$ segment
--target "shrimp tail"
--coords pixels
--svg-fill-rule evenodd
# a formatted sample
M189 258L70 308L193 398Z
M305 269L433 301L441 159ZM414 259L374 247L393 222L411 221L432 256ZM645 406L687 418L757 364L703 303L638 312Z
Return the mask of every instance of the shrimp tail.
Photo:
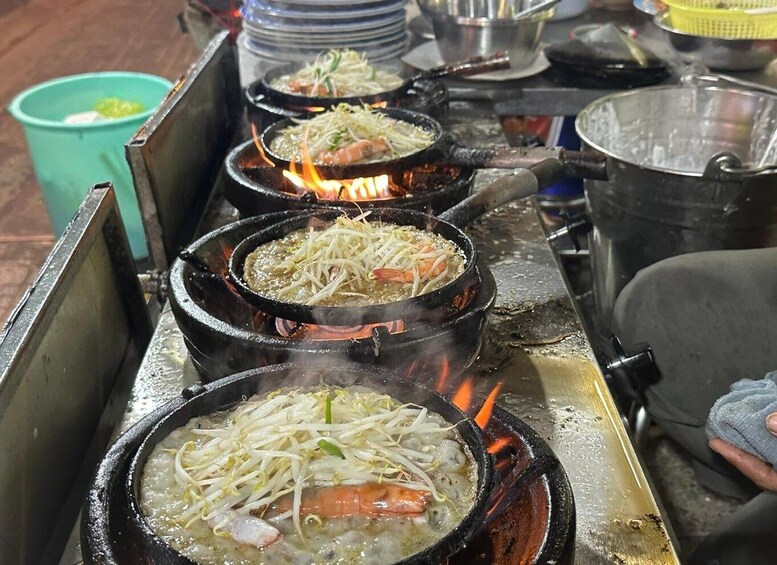
M310 489L303 492L300 507L300 515L314 514L328 518L353 516L384 517L416 516L423 513L431 497L431 493L427 491L411 489L402 486L373 483L359 485L347 485ZM272 509L281 514L291 509L291 500L287 497L278 501Z
M406 270L383 268L371 270L371 278L379 281L402 282L412 282L414 279L412 271Z
M362 139L344 147L331 151L327 151L321 152L318 156L318 161L326 165L345 165L358 162L373 156L374 155L383 153L389 150L388 144L382 139L371 140L367 139Z

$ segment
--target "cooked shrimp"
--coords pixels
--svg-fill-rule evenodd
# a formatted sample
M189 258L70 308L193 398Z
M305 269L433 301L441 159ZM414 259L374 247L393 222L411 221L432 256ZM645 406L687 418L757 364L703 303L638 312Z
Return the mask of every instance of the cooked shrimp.
M354 485L345 485L304 490L301 497L300 516L314 514L328 518L352 516L356 515L370 517L412 516L423 514L432 495L429 491L417 490L390 484L373 483ZM284 497L272 508L279 513L287 512L292 509L292 498Z
M372 269L371 275L375 280L384 281L410 283L416 281L416 272L421 280L436 276L444 272L447 268L444 251L436 252L433 247L427 244L421 247L421 252L426 256L418 263L417 268L407 270L384 268Z
M309 84L297 79L289 82L288 85L293 92L308 96L323 96L329 93L323 84L317 86Z
M389 151L389 146L384 140L380 139L371 140L367 139L362 139L342 148L332 151L324 151L318 154L318 161L327 165L345 165L361 161L378 154L384 153Z
M306 150L315 164L330 165L343 165L363 160L378 161L412 155L427 148L435 142L435 132L405 120L393 118L388 114L365 105L360 107L342 103L327 111L320 112L308 119L291 119L292 124L276 131L271 140L269 149L280 157L298 163L306 161Z

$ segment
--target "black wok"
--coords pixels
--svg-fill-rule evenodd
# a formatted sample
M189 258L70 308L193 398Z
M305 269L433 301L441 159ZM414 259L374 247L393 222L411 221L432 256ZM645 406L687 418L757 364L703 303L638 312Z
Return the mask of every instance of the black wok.
M552 81L565 86L580 88L593 88L597 89L610 88L626 89L643 87L653 85L661 82L668 78L671 72L668 64L660 60L653 61L648 65L622 63L594 62L572 56L557 45L553 45L545 49L544 54L552 66L545 73Z
M514 557L526 556L525 563L569 563L572 559L575 535L573 494L563 468L558 465L537 480L536 467L548 468L553 462L553 453L541 437L525 423L496 405L493 416L483 433L488 445L509 434L516 434L516 449L505 449L497 453L495 462L477 446L478 439L462 426L458 429L478 463L483 461L493 474L486 482L493 485L490 493L487 517L476 511L472 523L481 525L474 536L464 520L456 532L440 541L450 548L447 556L436 553L422 553L409 557L410 562L470 565L496 562L495 556L503 562L518 562ZM180 395L148 414L117 439L99 465L86 497L81 516L81 546L84 562L88 565L121 565L186 563L183 558L149 530L142 515L137 512L137 500L131 505L129 499L135 492L135 481L130 477L129 466L136 460L139 448L161 421L173 413L194 410L191 401L218 389L218 399L212 394L198 402L212 411L225 406L231 390L240 389L250 395L265 386L288 387L290 375L307 372L315 378L322 370L307 366L280 364L227 377L208 385L193 384ZM383 381L396 382L413 394L411 402L422 403L447 418L448 409L438 409L438 398L427 404L423 397L434 398L417 392L428 390L415 378L410 383L407 376L366 365L362 370ZM548 533L540 549L535 547L525 532L541 527ZM527 465L497 472L505 458L515 461L530 456L534 459ZM549 507L535 506L533 491L544 497L541 482L546 482ZM525 503L509 507L505 503L519 494L523 485ZM348 379L356 370L355 365L345 369L343 379ZM393 387L385 391L403 398ZM467 544L464 550L456 552L461 543ZM516 476L515 468L526 469ZM480 508L479 493L475 504Z
M411 210L387 208L373 210L369 219L403 225L409 225L438 234L457 245L465 257L464 271L452 281L438 289L415 297L388 303L363 306L313 306L279 300L253 290L244 281L244 266L246 257L260 245L279 239L291 232L308 227L312 218L331 220L342 214L358 215L362 212L357 208L351 211L337 210L314 211L276 224L251 235L236 246L229 260L229 277L239 293L249 302L264 312L292 321L332 325L351 326L396 320L434 319L436 309L448 304L476 280L477 252L473 242L460 228L478 216L507 202L535 193L541 187L551 183L561 171L563 165L556 159L547 159L528 168L515 171L513 175L507 175L437 217Z
M304 67L305 63L294 63L270 69L258 82L268 101L283 107L294 107L301 108L318 107L327 109L340 103L345 103L354 105L386 103L390 104L397 99L405 96L418 80L477 74L509 68L510 63L508 54L503 53L495 53L487 57L479 57L410 74L402 63L383 65L379 64L373 65L374 68L398 75L403 81L401 85L393 89L369 95L336 97L332 96L319 97L288 93L275 89L271 85L277 78L294 73Z
M494 481L494 469L481 432L475 423L444 397L412 380L391 372L372 367L365 369L357 366L325 367L312 367L308 365L283 364L253 370L227 377L209 385L194 385L185 390L182 398L174 399L158 411L165 413L144 440L132 458L126 478L126 489L129 505L128 535L135 541L138 560L148 563L183 564L194 565L193 561L179 553L153 532L145 518L140 503L140 484L146 461L156 445L173 431L189 422L192 418L210 414L233 407L237 403L256 394L266 394L282 387L313 386L324 383L336 386L361 385L392 396L401 402L408 402L424 406L439 414L455 427L473 455L478 469L476 497L473 506L454 529L431 546L399 562L403 565L445 562L447 558L463 547L480 529L484 521Z
M316 163L316 169L322 177L329 179L350 179L396 173L423 164L435 163L480 168L502 168L511 169L524 168L548 158L561 159L567 174L602 180L606 179L604 155L594 152L576 152L558 148L535 147L531 148L514 148L510 147L473 149L457 146L438 121L421 113L396 108L374 110L396 119L411 123L433 133L432 142L427 147L409 155L377 161L356 163L345 165L324 165ZM261 133L260 140L266 156L277 166L288 169L292 163L269 148L282 129L295 125L299 119L283 119L269 126ZM322 114L308 114L300 119L311 119Z

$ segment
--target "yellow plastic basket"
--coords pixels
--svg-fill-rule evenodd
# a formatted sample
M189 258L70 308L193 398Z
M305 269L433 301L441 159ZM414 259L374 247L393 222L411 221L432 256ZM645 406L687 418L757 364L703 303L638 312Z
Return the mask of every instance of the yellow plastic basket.
M738 39L777 39L777 1L773 0L662 0L669 8L673 27L679 31L692 35ZM747 13L748 10L760 10L764 13Z

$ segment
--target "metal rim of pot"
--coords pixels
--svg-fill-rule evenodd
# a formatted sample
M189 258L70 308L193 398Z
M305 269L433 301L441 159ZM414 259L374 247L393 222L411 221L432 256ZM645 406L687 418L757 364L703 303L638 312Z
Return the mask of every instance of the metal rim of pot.
M318 381L337 386L355 384L367 386L388 394L401 401L422 405L437 413L454 425L469 449L478 467L477 489L473 506L454 528L432 545L398 562L397 565L417 565L440 562L466 545L467 541L481 528L487 510L494 479L493 465L481 432L475 423L451 402L432 390L410 379L379 368L353 365L347 368L329 369L304 367L291 363L286 363L243 372L206 385L194 385L183 391L183 401L175 398L157 411L165 413L156 423L131 459L125 485L129 504L129 525L136 533L142 545L152 558L162 558L164 563L196 564L192 560L182 555L154 533L144 516L140 503L140 482L146 460L155 446L172 432L195 417L209 414L232 407L244 398L295 385L287 380L289 373L298 370L307 377L312 370L319 370Z
M777 101L777 96L770 94L761 93L735 88L725 88L713 86L692 87L680 85L659 85L613 93L602 97L589 104L578 115L575 121L575 129L582 142L601 155L607 160L614 159L635 167L664 174L696 178L710 177L710 169L719 171L732 177L742 178L777 171L777 165L769 165L753 168L742 167L738 156L731 156L728 163L714 163L722 155L732 155L727 153L720 153L711 157L705 170L696 172L665 168L649 164L637 163L633 161L616 149L608 149L591 139L592 135L585 130L590 130L590 123L597 119L591 116L599 107L608 104L612 101L634 97L649 96L651 92L676 91L686 91L690 88L703 91L727 93L754 98L765 98ZM729 180L738 180L733 178Z

